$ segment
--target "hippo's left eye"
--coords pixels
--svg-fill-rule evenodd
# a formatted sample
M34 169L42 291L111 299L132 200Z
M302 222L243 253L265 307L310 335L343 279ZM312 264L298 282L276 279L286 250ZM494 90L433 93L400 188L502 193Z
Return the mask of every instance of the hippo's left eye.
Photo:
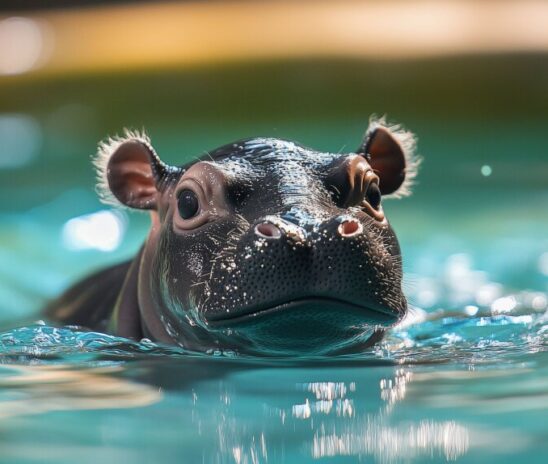
M381 201L381 194L380 189L377 183L371 182L369 185L365 195L365 199L374 209L378 209L380 205Z
M180 216L184 219L189 219L193 217L198 213L199 209L199 201L196 193L189 189L184 189L179 193L178 198L178 208Z

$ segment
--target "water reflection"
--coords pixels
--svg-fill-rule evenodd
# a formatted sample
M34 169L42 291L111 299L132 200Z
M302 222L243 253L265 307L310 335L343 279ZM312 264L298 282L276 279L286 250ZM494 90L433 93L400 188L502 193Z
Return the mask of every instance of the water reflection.
M509 294L508 290L502 283L494 281L489 273L475 268L472 256L467 253L457 253L448 257L443 264L443 268L439 274L435 276L421 275L407 276L406 289L411 302L419 308L429 310L436 308L449 308L454 309L461 308L470 309L476 307L480 309L490 309L492 314L512 313L516 308L529 310L532 305L534 310L541 310L546 308L546 295L540 291L523 290L517 293ZM548 253L542 253L538 260L538 271L544 275L548 275ZM429 268L436 268L429 263ZM533 305L532 298L536 298Z
M541 273L546 276L548 276L548 252L543 252L539 258L538 263L538 268Z
M81 370L74 370L62 365L54 366L13 366L0 368L0 421L15 416L43 414L50 411L61 411L66 410L134 408L149 405L160 400L161 396L158 390L145 384L135 383L112 375L121 372L121 367L104 367Z
M466 453L469 447L469 430L453 421L447 422L422 421L417 424L407 424L396 427L392 427L373 422L364 423L361 427L355 427L353 432L340 434L334 433L326 434L322 433L315 435L312 452L314 458L351 455L356 456L372 456L381 462L399 461L403 459L407 461L419 457L428 457L435 461L442 457L448 460L455 460Z
M93 450L101 449L104 462L119 462L110 449L119 449L143 462L181 462L181 456L191 456L182 462L233 463L299 463L335 459L383 462L437 462L458 459L469 463L497 458L497 462L517 462L532 449L536 454L545 434L545 416L548 406L546 341L548 313L533 309L533 303L546 308L544 292L515 293L511 311L494 315L491 306L466 305L463 309L421 313L390 333L375 349L354 357L335 359L285 360L249 359L233 354L204 355L158 346L149 341L138 343L116 337L44 325L24 327L0 334L0 362L27 365L0 368L0 417L0 424L11 463L21 457L29 436L43 449L76 449L80 443L93 443ZM41 431L53 429L60 431L53 438ZM56 464L72 461L55 460Z
M42 130L38 121L31 116L24 114L5 114L0 113L0 139L2 142L0 145L0 169L12 169L24 167L34 161L39 154L42 147Z
M533 425L546 408L546 382L540 381L547 359L528 353L527 366L518 359L504 369L473 362L457 370L454 365L378 363L372 357L359 360L284 362L201 356L159 356L123 363L112 359L115 350L103 351L103 344L95 344L108 359L87 358L87 368L82 368L82 360L69 368L60 361L33 358L38 365L1 367L0 372L0 416L7 432L21 444L24 437L32 436L49 427L65 431L65 422L71 424L69 438L61 433L53 438L42 434L39 445L58 449L84 442L103 450L104 460L115 459L108 450L122 448L135 456L146 455L150 462L181 462L181 456L191 456L187 462L238 463L314 462L319 459L344 458L385 463L400 462L439 462L464 458L474 461L486 455L522 452L535 440L535 429L524 431L514 428L506 413L515 418L529 413ZM22 447L10 446L10 457L17 457ZM538 368L533 369L533 358L542 361ZM119 340L111 340L116 349L120 353ZM51 415L52 411L65 411L63 415ZM438 354L448 348L433 349ZM98 335L86 334L90 339Z
M389 407L393 406L395 403L404 399L406 392L407 384L411 379L411 372L403 369L400 369L396 371L394 378L382 379L380 383L380 397L386 402Z
M392 462L415 459L454 460L466 453L470 446L470 430L464 425L452 420L423 419L403 422L394 417L394 407L405 399L408 385L414 379L411 370L399 368L392 369L393 375L371 382L373 368L365 368L362 374L359 370L341 371L337 377L357 377L356 381L348 380L294 382L300 377L321 375L321 369L299 374L298 370L283 371L283 382L273 382L275 374L259 370L257 383L247 383L253 375L236 376L229 382L220 380L217 404L202 404L207 398L199 399L193 391L192 420L201 430L200 435L217 438L217 444L211 443L211 450L203 450L203 462L233 462L239 464L269 462L300 462L338 456L372 457L379 462ZM215 435L207 431L208 425L215 428ZM279 406L288 400L290 405L284 407Z
M73 250L96 249L102 251L113 251L119 246L123 238L127 225L127 217L122 211L114 210L105 210L81 216L68 220L64 225L62 231L62 238L64 246L68 249Z
M398 369L393 377L380 379L380 398L385 402L375 414L348 415L351 419L343 422L339 421L329 425L322 423L320 427L315 431L311 448L311 455L315 458L342 456L371 456L381 462L391 462L403 459L408 460L419 456L435 458L441 456L448 460L453 460L467 452L469 445L469 433L467 428L453 421L437 422L430 420L391 425L390 415L396 403L405 399L407 385L412 379L411 371ZM324 389L331 391L329 387L332 383L326 383ZM346 393L347 389L342 386L339 391ZM348 391L356 391L355 383L353 388Z

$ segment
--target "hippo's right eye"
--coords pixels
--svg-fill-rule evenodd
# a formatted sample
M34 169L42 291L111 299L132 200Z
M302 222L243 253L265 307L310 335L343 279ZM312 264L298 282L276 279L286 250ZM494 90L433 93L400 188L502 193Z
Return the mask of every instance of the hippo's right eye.
M184 189L179 193L178 198L178 208L180 216L184 219L189 219L193 217L198 213L199 209L199 201L196 193L189 189Z

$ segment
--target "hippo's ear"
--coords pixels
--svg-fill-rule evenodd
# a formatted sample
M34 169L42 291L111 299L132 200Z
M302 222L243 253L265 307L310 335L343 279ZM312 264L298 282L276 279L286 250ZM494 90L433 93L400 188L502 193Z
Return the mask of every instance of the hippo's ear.
M388 126L384 119L372 119L365 135L364 140L358 152L367 158L369 163L380 179L379 185L382 195L390 195L396 197L410 196L412 186L421 160L415 155L416 141L414 134L401 128L401 126Z
M144 133L132 132L126 130L123 137L110 138L99 144L98 154L93 163L97 169L98 189L101 198L105 203L116 204L120 203L131 208L142 209L156 209L158 193L169 168L161 161L150 144L150 140Z

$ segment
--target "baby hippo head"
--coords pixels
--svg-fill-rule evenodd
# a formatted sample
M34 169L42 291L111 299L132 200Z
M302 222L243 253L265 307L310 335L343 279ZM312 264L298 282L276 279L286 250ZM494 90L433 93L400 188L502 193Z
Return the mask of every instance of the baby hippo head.
M110 140L102 145L97 162L103 190L110 198L129 207L151 211L152 226L140 256L137 296L143 334L157 340L180 344L191 349L224 349L272 355L344 353L356 351L378 340L384 331L404 316L407 306L402 290L402 267L398 241L384 213L382 203L386 196L407 195L419 161L413 157L414 137L398 127L389 127L381 120L373 120L356 152L341 154L319 152L288 141L270 138L254 138L223 146L194 161L179 167L168 166L160 160L146 135L127 133L124 139Z

